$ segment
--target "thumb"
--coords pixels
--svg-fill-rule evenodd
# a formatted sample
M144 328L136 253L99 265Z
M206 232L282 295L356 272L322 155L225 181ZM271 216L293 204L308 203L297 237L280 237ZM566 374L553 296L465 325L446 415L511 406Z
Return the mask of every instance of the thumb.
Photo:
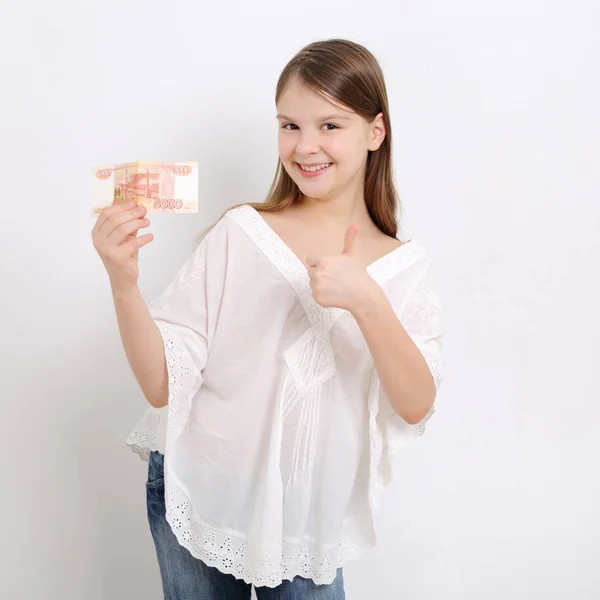
M343 254L352 254L354 247L356 235L360 226L361 225L354 225L347 229L345 234Z

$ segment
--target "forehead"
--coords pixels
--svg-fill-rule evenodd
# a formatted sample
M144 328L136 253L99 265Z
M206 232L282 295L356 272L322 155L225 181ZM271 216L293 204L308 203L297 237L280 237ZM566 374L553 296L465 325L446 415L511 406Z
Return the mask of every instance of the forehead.
M355 112L332 98L323 97L312 90L297 80L293 80L286 86L277 103L277 118L285 118L301 120L316 120L334 115L345 120L352 120L357 116Z

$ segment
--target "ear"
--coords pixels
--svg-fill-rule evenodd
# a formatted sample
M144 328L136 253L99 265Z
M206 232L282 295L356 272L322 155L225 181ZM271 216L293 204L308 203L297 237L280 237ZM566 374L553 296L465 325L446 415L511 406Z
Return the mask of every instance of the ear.
M371 129L370 138L368 148L368 150L374 151L378 149L382 143L385 137L386 133L384 120L383 113L379 113L370 125Z

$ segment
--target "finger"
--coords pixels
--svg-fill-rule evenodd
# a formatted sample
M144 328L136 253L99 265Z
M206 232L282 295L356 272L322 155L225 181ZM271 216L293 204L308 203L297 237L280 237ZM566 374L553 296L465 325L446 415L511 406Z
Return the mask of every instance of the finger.
M122 223L111 232L106 238L111 241L114 245L121 245L129 236L137 237L139 229L150 226L150 221L145 218L138 218L133 220Z
M320 257L316 255L308 255L306 258L306 262L310 267L314 267L318 266L320 259Z
M130 210L135 210L135 203L117 203L103 208L100 212L95 225L96 228L99 229L103 226L107 219L111 217L116 214ZM134 206L130 205L134 204Z
M146 208L142 206L139 206L132 209L118 211L109 216L99 228L102 233L106 238L112 235L114 231L124 224L130 221L143 218L146 213Z
M133 239L127 242L121 246L123 253L124 251L127 255L131 255L135 252L141 247L149 243L154 239L154 235L151 232L142 236Z
M345 234L344 243L343 254L351 254L354 248L355 240L360 225L354 225L347 229Z

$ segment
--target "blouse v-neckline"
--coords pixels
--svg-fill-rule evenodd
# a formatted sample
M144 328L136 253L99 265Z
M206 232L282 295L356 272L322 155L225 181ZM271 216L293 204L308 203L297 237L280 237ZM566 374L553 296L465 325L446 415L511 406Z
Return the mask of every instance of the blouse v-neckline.
M308 270L299 258L259 213L259 211L246 203L230 209L225 216L236 222L269 261L289 283L303 306L315 332L326 337L328 332L337 319L348 311L335 307L325 307L314 301ZM367 272L376 283L382 287L385 283L404 269L409 267L424 255L424 247L414 238L377 259L366 268Z
M414 237L399 246L379 257L369 264L366 269L370 276L381 285L393 274L393 267L402 261L403 257L408 257L421 250L420 245ZM306 280L310 281L306 265L262 216L259 211L250 205L244 205L239 208L246 210L254 222L256 229L261 231L261 237L269 239L274 247L278 249L286 257L288 264L294 265L296 272L306 275Z

